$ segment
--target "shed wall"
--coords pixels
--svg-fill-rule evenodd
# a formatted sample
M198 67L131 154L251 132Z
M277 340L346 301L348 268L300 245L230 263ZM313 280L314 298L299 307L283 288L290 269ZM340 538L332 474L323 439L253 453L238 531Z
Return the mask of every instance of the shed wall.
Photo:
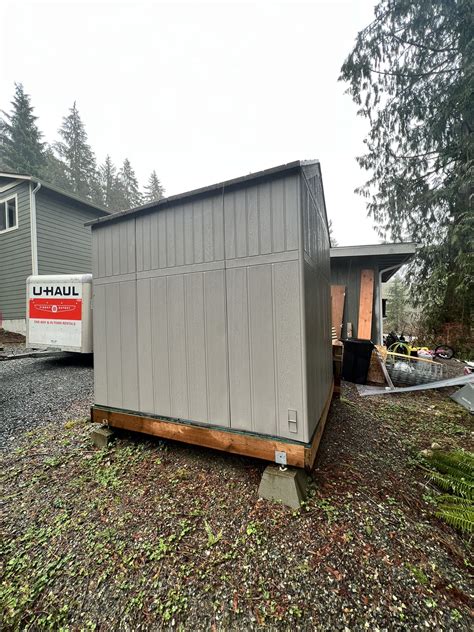
M304 253L303 264L305 349L306 397L308 437L312 437L319 421L330 390L332 379L331 316L330 289L330 271L329 256L330 246L320 168L318 164L303 169L301 184Z
M97 404L128 410L305 441L309 440L304 383L306 361L303 351L304 313L302 263L301 187L299 174L286 175L277 179L250 184L242 188L162 207L93 228L95 399ZM312 414L324 405L329 385L324 394L322 377L319 392L323 403L311 404ZM314 258L320 265L320 277L327 265L315 251ZM296 411L297 424L288 423Z
M24 319L26 306L26 279L32 272L31 234L30 215L30 192L29 183L23 182L0 194L0 200L15 194L17 194L18 229L0 234L0 312L3 320Z

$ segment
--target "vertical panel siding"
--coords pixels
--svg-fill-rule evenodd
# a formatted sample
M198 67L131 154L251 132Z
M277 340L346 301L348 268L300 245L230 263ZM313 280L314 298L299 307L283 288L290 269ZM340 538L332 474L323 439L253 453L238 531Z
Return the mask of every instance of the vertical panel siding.
M32 264L31 241L29 183L22 183L0 194L0 200L17 194L17 205L18 228L14 230L0 234L0 315L5 320L25 318L26 294L26 278L32 274ZM2 184L9 182L2 180Z
M94 341L94 362L95 366L94 377L96 403L129 410L139 410L139 388L137 322L136 281L127 281L107 284L96 284L94 288L93 311Z
M224 426L229 426L229 413L227 365L227 351L224 269L202 273L181 274L137 280L138 346L138 380L140 397L137 410L158 415L171 416Z
M310 438L316 428L329 392L332 379L332 364L330 296L329 242L319 166L315 165L307 169L302 169L307 177L302 177L301 184L304 259L303 270L304 317L306 352L305 364L306 378L306 389L307 425Z
M151 343L153 363L153 381L154 413L168 416L172 415L171 408L170 368L169 359L168 318L169 306L167 300L167 281L165 277L151 279L151 310L150 314L151 324ZM140 370L145 370L142 366L140 361Z
M154 212L136 217L137 251L137 272L150 270L170 268L206 262L224 260L224 248L223 209L221 196L214 196L209 198L186 203L177 206L159 208Z
M272 265L260 265L248 268L249 325L250 335L250 356L252 371L252 416L256 430L270 434L277 434L274 343L275 332L274 327Z
M273 268L276 362L276 370L278 390L277 408L278 436L308 440L303 402L302 381L302 364L301 305L301 300L299 292L299 279L300 269L298 261L275 264ZM298 434L290 433L288 425L288 409L297 410Z
M305 440L304 413L301 382L302 378L301 331L300 326L299 261L291 261L272 264L241 267L227 270L227 292L229 367L231 421L232 428ZM288 409L298 411L298 433L290 433L288 423Z
M167 276L167 295L166 300L168 308L168 351L169 361L171 410L173 411L173 416L189 419L188 393L187 362L186 351L187 342L186 335L186 321L184 281L183 275Z
M286 251L297 250L299 242L299 213L298 209L299 185L298 176L289 176L278 180L251 185L243 189L225 193L224 198L225 244L226 259L233 259Z
M137 281L137 324L138 366L138 376L139 410L150 413L155 413L154 396L153 373L153 347L151 311L151 279L141 279Z
M108 306L106 300L106 286L102 285L94 287L93 308L93 325L94 347L94 383L95 403L103 405L108 405L108 388L107 384L108 376L106 325L106 321L108 312Z
M135 218L103 226L99 225L94 227L92 234L92 247L93 255L92 270L94 279L102 279L127 274L133 274L142 265L143 245L143 233L135 235ZM140 248L136 248L136 244L140 244ZM136 252L138 256L136 260Z
M249 337L247 277L247 268L228 269L226 273L227 291L228 338L229 368L231 424L233 428L240 429L252 430L252 414Z
M122 407L122 381L121 324L120 299L120 283L112 283L105 286L106 315L106 342L107 364L107 402L109 406L120 408Z
M224 426L230 426L228 368L227 347L226 296L225 290L226 282L224 270L205 272L204 277L205 312L206 361L208 408L208 422Z
M202 273L185 275L186 311L186 343L187 349L186 358L187 364L186 368L188 381L188 418L201 422L207 422L208 419L206 365L205 315L204 300L204 278Z
M137 316L136 293L136 281L128 281L116 285L120 285L120 333L121 349L122 405L125 409L132 410L137 410L139 406L138 371L137 354Z
M298 255L300 248L300 177L292 175L169 207L164 207L118 222L119 256L114 259L112 225L94 228L94 251L100 276L106 303L106 347L96 371L106 371L108 405L136 406L139 411L306 441L309 437L306 407L316 410L323 398L326 358L315 335L325 327L328 305L324 290L318 289L303 316L302 267ZM319 229L309 210L306 216L308 236L308 250L313 253L315 272L308 276L307 291L312 291L325 271L324 239L317 234ZM303 354L303 327L310 317L314 325L310 326L311 344L323 356L322 365L311 363ZM307 402L303 387L303 371L311 373L312 395ZM297 433L290 432L288 421L289 410L297 412ZM124 381L130 379L134 361L139 364L136 379L128 391ZM122 349L124 334L134 327L135 331L118 355L112 344ZM114 279L119 269L121 274L136 273L137 280ZM205 269L211 263L219 262L220 269ZM255 257L254 265L237 259ZM137 392L138 401L133 400L132 388ZM280 257L259 258L272 253ZM104 384L98 379L98 388L104 390ZM122 256L125 242L128 254ZM179 268L196 264L197 268Z

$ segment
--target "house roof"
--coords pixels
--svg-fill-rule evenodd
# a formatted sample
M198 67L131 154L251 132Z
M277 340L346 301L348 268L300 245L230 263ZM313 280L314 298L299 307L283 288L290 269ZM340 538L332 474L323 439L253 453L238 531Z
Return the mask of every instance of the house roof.
M352 259L359 257L372 257L377 266L382 273L382 281L386 282L396 273L399 268L410 261L416 253L416 244L412 242L405 242L403 243L396 243L365 245L337 247L331 248L330 253L331 260L342 261Z
M312 160L304 161L298 160L292 162L232 179L224 181L200 188L188 191L175 195L137 207L128 210L116 212L108 216L89 221L86 225L93 225L116 220L132 215L143 213L151 209L166 207L171 205L178 204L185 200L203 197L221 192L224 190L230 190L242 187L253 181L270 180L285 174L299 171L302 167L320 163L318 160Z
M85 199L73 193L71 193L34 176L5 171L0 171L0 178L5 178L22 181L30 182L34 184L40 184L42 188L49 190L57 194L75 201L83 205L107 215L111 214L111 211L102 206Z

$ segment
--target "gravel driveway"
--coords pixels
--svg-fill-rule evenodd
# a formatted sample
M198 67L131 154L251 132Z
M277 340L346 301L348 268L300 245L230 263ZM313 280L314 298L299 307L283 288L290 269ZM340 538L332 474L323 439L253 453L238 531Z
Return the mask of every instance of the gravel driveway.
M58 354L57 357L23 359L0 362L0 449L9 449L22 434L49 422L61 422L87 416L93 401L93 375L92 356L76 354ZM24 345L6 345L3 350L8 353L16 353L25 352Z

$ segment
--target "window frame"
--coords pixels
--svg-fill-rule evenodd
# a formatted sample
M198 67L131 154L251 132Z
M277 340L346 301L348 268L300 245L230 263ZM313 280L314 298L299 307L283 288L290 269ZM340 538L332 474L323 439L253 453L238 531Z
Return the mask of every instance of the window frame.
M0 231L0 235L19 229L18 206L18 194L14 194L8 195L0 199L0 205L5 203L6 222L7 224L8 217L7 208L7 204L10 200L15 199L15 222L14 226L6 228Z

